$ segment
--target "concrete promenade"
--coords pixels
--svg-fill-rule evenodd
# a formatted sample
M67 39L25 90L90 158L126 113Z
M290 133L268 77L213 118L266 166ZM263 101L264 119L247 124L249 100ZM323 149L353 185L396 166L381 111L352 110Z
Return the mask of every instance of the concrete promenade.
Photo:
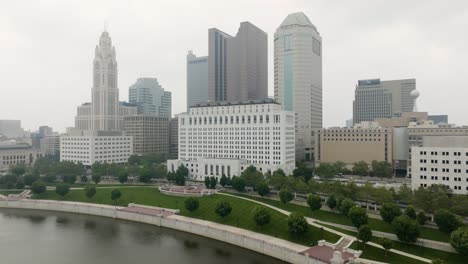
M186 217L175 214L159 214L159 207L150 212L147 206L137 210L138 204L131 207L122 207L87 203L60 201L22 199L24 200L0 200L0 208L25 209L55 211L93 215L138 222L169 228L202 236L228 243L276 258L290 263L299 264L322 264L326 263L299 253L308 249L308 247L277 238L234 227L203 220ZM143 213L137 213L141 210Z

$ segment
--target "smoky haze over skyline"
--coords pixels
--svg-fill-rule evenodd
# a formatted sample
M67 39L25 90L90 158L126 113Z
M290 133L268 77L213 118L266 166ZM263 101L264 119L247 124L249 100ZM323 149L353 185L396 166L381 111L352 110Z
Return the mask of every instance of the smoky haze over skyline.
M323 126L344 126L345 120L351 118L355 85L359 79L379 78L383 80L416 78L416 87L421 92L417 108L430 114L448 114L450 123L468 124L465 115L468 109L465 99L468 94L468 34L468 2L451 0L449 4L439 1L412 2L404 1L366 1L333 3L329 1L294 0L290 1L131 1L83 1L75 2L55 1L4 1L0 10L0 29L2 40L0 46L0 119L19 119L26 130L36 130L39 125L50 125L57 132L74 125L77 105L91 100L92 68L95 47L106 22L117 54L120 100L128 101L128 87L140 77L156 77L164 89L172 92L172 114L186 111L186 56L189 49L199 56L208 55L208 29L214 27L235 36L241 21L248 21L268 33L268 67L269 95L273 96L273 33L289 13L304 12L319 31L323 41Z

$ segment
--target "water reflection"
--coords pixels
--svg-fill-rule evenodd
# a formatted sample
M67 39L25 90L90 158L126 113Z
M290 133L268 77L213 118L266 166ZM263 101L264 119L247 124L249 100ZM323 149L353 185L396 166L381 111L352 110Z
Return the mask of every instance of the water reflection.
M188 240L185 240L184 243L185 248L188 249L197 249L199 248L199 244L197 242Z
M58 216L56 219L56 224L59 226L66 226L70 223L70 219L67 217L62 216Z
M227 258L231 256L231 252L228 251L221 248L215 248L215 255L219 256L220 257Z
M95 230L97 226L96 222L89 220L85 220L84 224L84 228L87 230L91 230L91 231Z
M32 223L35 224L39 224L45 221L46 220L46 216L45 216L40 212L27 212L17 213L17 211L9 209L2 209L2 213L3 217L7 218L18 219L24 219L28 220Z

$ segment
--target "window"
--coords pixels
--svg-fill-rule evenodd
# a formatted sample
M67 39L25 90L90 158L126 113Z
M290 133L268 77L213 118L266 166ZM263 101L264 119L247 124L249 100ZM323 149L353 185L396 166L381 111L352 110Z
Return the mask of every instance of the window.
M291 50L291 41L292 35L285 35L284 38L284 50L286 51Z

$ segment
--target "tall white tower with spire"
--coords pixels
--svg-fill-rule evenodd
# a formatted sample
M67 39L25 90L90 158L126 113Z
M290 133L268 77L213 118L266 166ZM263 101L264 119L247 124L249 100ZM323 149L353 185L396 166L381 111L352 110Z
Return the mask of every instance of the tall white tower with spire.
M95 57L93 63L93 83L92 92L91 115L91 130L120 130L119 103L119 91L117 85L117 65L115 48L112 44L112 42L108 32L104 31L100 36L99 43L95 49Z

